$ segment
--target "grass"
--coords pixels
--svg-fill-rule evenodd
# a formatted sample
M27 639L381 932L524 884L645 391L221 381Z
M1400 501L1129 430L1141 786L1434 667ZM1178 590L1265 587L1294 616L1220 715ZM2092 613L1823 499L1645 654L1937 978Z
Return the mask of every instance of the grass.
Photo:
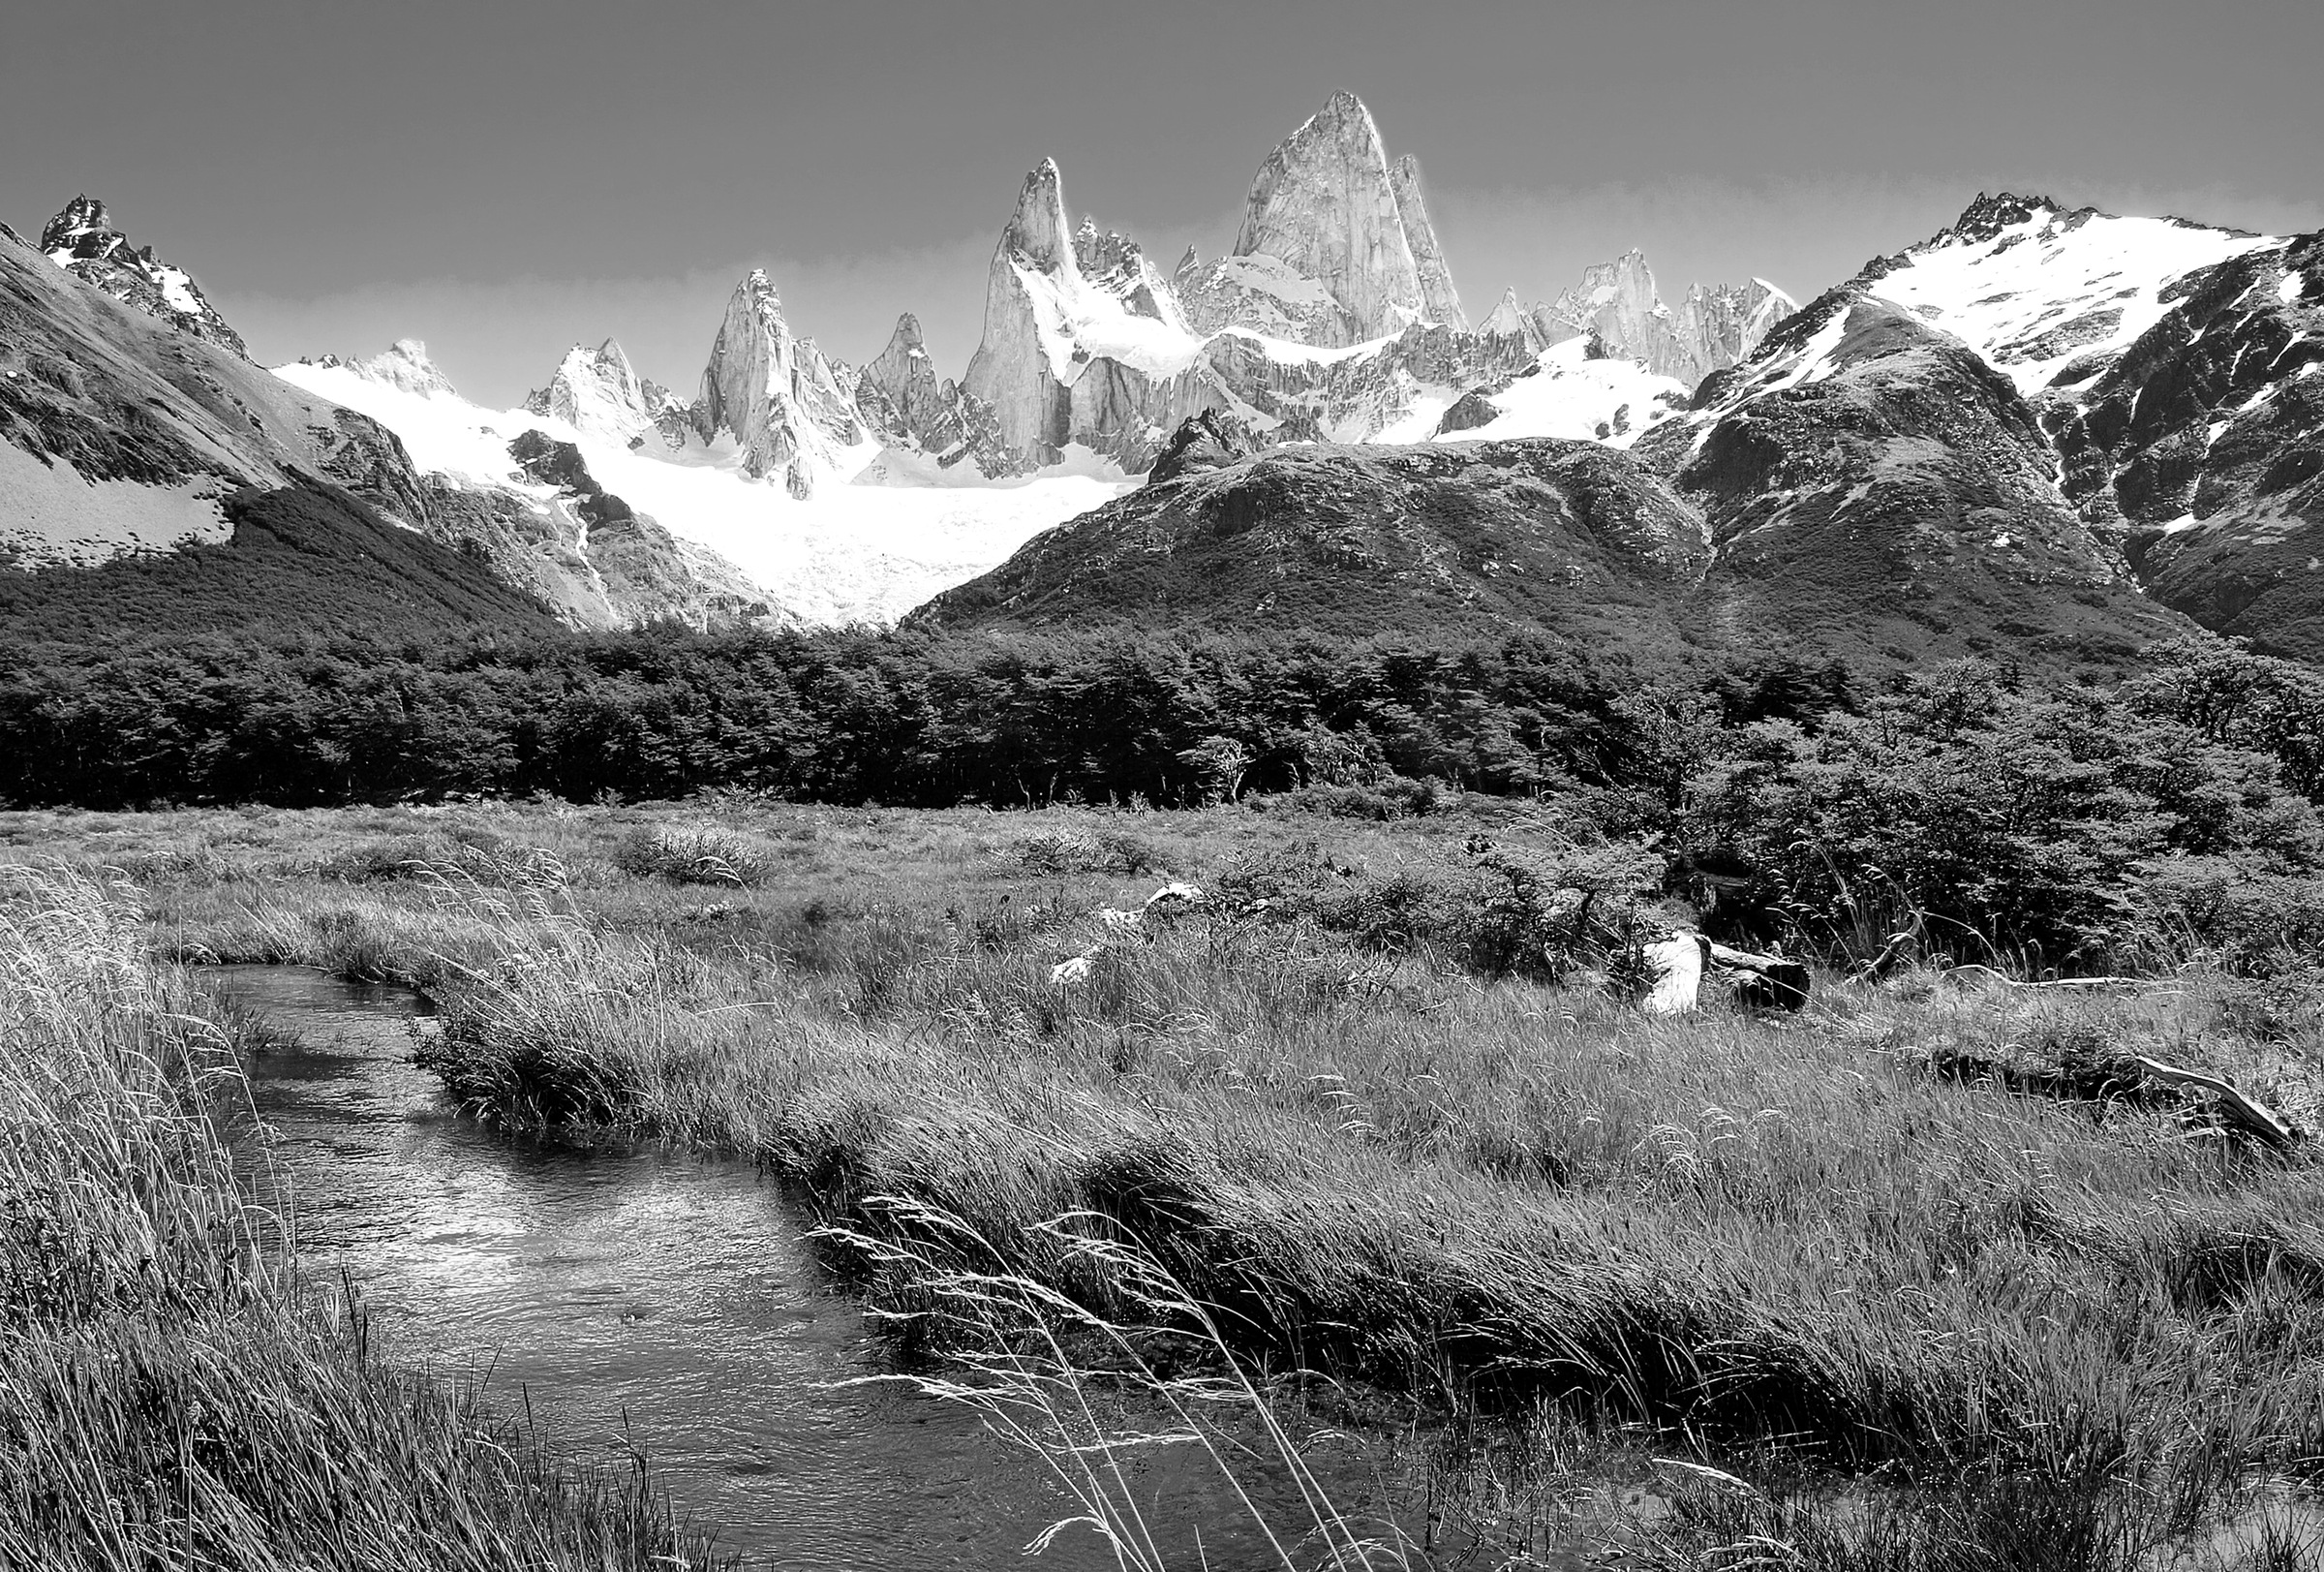
M2011 990L1978 971L1821 979L1809 1013L1647 1019L1575 973L1492 975L1459 918L1474 839L1554 845L1549 811L1522 804L1386 824L1226 808L1192 815L886 813L725 803L661 808L8 816L0 833L114 867L147 862L153 940L168 956L301 961L427 985L444 1006L436 1069L480 1118L640 1132L756 1156L798 1185L828 1224L827 1250L904 1351L969 1359L1002 1394L1032 1305L1078 1333L1040 1365L1069 1461L1095 1456L1057 1369L1234 1382L1302 1371L1418 1401L1454 1434L1509 1435L1458 1490L1541 1557L1576 1534L1648 1566L2319 1566L2312 1490L2324 1475L2324 1172L2311 1142L2278 1155L2224 1135L2197 1099L2116 1094L2080 1066L2131 1051L2222 1074L2311 1129L2324 1125L2324 988L2299 974L2254 981L2202 966L2118 992ZM1084 984L1053 987L1051 967L1098 940L1098 907L1133 908L1166 875L1217 885L1303 859L1315 886L1260 909L1198 913L1107 945ZM754 882L692 883L625 872L630 848L716 836L749 849ZM1605 1503L1579 1483L1633 1464L1656 1469L1659 1517ZM1010 1338L960 1309L1005 1304Z
M343 1297L308 1294L264 1197L257 1157L226 1134L240 1088L229 1031L178 969L153 965L122 892L86 877L11 867L0 877L0 1567L331 1569L642 1568L711 1565L703 1541L675 1529L641 1463L629 1478L571 1473L466 1391L388 1366L371 1351L362 1313Z

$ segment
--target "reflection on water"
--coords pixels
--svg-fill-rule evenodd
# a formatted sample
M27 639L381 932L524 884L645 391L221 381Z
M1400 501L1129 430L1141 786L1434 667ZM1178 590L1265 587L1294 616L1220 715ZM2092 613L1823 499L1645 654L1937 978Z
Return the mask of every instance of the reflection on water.
M312 1276L351 1275L399 1353L483 1371L504 1403L525 1402L551 1434L582 1455L620 1460L622 1434L648 1452L679 1506L758 1562L788 1568L1113 1567L1113 1557L1078 1531L1028 1564L1021 1549L1069 1504L1024 1455L984 1433L970 1414L891 1389L835 1385L875 1370L856 1306L829 1292L798 1242L803 1223L750 1166L649 1151L585 1153L506 1143L449 1114L409 1056L424 1002L407 990L352 985L298 968L215 968L217 986L296 1041L250 1066L257 1113L279 1133L272 1156ZM1222 1569L1274 1564L1193 1459L1175 1452L1141 1474L1141 1490L1186 1555L1175 1563ZM1368 1494L1370 1466L1351 1457L1345 1490Z

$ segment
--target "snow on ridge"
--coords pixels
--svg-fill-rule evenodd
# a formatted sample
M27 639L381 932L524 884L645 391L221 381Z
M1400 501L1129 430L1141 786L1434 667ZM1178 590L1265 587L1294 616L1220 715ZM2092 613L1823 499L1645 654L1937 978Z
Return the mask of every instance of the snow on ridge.
M1036 313L1041 346L1054 377L1069 387L1090 360L1104 356L1152 376L1171 376L1195 364L1205 339L1158 319L1132 312L1115 294L1089 284L1077 269L1062 267L1054 272L1015 261L1011 264Z
M2032 395L2049 386L2065 366L2086 356L2121 351L2176 307L2159 297L2170 284L2191 272L2255 250L2283 246L2283 239L2190 225L2184 220L2111 216L2087 209L2071 214L2045 200L2030 206L2028 216L1974 238L1948 231L1901 253L1891 269L1869 284L1870 294L1910 310L1962 340L2012 379L2021 394Z
M1512 381L1504 389L1487 395L1497 416L1483 425L1444 435L1445 442L1540 438L1597 441L1609 447L1627 448L1648 430L1685 410L1689 392L1682 381L1654 373L1639 361L1622 356L1589 357L1585 342L1577 339L1555 344L1541 354L1536 369Z

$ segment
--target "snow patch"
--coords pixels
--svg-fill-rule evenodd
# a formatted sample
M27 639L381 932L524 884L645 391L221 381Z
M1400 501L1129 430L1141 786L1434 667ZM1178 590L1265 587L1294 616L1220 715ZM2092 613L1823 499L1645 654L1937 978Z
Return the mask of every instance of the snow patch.
M1983 241L1950 238L1905 253L1902 265L1870 285L1872 294L1915 312L1931 306L1942 310L1946 327L2004 373L2028 395L2044 388L2068 362L2097 353L2121 350L2177 307L2158 298L2164 288L2186 274L2250 252L2284 246L2282 238L2245 236L2163 219L2095 216L2068 230L2063 213L2046 206Z
M205 475L173 486L153 486L126 480L90 480L63 458L49 463L12 444L0 440L0 492L9 498L10 520L0 527L0 559L21 568L94 567L128 555L165 551L194 543L217 544L230 539L232 529L220 501L232 484Z
M1656 375L1636 361L1619 357L1588 358L1585 342L1576 338L1551 347L1541 355L1535 370L1515 379L1503 391L1486 395L1499 415L1483 426L1445 435L1446 442L1538 437L1604 441L1608 447L1627 447L1648 429L1677 413L1668 399L1686 400L1687 387L1676 379ZM1613 416L1627 406L1626 431L1612 430Z

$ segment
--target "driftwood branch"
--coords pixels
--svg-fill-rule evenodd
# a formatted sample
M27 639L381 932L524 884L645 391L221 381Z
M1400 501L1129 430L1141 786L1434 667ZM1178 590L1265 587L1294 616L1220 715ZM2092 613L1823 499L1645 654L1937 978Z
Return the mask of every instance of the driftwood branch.
M2272 1145L2287 1145L2298 1138L2299 1131L2280 1117L2220 1078L2173 1065L2145 1056L2132 1056L2149 1074L2166 1083L2198 1087L2215 1093L2229 1122Z
M2036 980L2023 980L2012 978L1994 968L1975 963L1968 963L1949 969L1954 972L1976 971L2011 990L2055 990L2073 991L2110 987L2139 988L2162 986L2173 979L2141 978L2111 975L2069 977Z

